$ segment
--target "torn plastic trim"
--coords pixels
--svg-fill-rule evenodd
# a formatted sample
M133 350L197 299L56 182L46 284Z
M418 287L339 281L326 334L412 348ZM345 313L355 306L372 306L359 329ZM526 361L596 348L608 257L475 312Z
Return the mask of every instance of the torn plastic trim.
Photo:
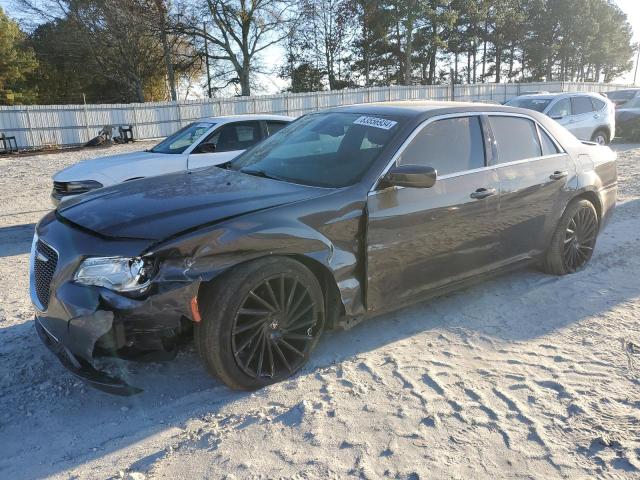
M65 368L76 377L92 387L110 394L125 396L131 396L142 392L142 389L129 385L121 379L110 375L96 369L87 362L76 356L45 329L37 317L35 317L35 328L38 335L44 344L56 357Z

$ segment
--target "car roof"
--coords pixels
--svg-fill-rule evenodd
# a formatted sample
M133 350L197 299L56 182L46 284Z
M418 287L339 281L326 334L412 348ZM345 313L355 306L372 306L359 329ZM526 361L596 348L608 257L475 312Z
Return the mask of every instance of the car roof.
M598 93L590 92L557 92L553 93L535 94L530 94L522 95L514 97L509 100L527 98L545 100L551 100L562 97L577 96L603 97Z
M325 112L339 112L378 115L388 115L411 118L429 116L429 114L437 114L484 111L488 110L495 111L513 111L513 108L489 103L469 102L419 100L421 101L410 100L406 101L399 101L367 103L336 107L325 110Z
M266 120L286 121L289 122L294 120L296 118L288 116L269 114L242 114L238 115L217 116L213 117L205 117L198 120L199 121L217 123L221 124L236 121Z

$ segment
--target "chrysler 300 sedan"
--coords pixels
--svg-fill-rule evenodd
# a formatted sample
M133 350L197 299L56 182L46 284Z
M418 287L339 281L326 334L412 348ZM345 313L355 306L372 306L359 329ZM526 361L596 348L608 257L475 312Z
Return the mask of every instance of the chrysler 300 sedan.
M178 337L193 331L196 348L208 372L234 389L255 389L290 376L304 365L325 329L347 326L380 313L463 286L491 274L534 263L550 274L563 275L581 270L590 260L598 235L614 210L617 187L615 155L609 148L579 141L549 117L533 111L493 105L452 103L406 102L348 106L306 115L232 161L218 167L139 180L91 192L65 203L38 223L31 256L31 290L37 333L69 370L92 385L114 393L130 394L139 390L93 365L97 355L114 355L129 358L150 351L172 352Z

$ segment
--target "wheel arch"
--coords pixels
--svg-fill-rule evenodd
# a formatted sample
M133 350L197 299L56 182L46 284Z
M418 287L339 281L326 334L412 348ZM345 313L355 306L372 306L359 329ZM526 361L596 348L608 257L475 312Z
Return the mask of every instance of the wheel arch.
M598 217L598 221L601 222L603 213L601 201L596 191L592 190L584 190L577 193L570 201L565 208L566 209L569 203L570 203L577 199L584 199L590 201L594 206L596 210Z
M293 260L308 268L318 281L322 290L325 302L324 308L325 316L325 327L330 329L335 328L339 319L345 315L345 304L336 280L333 274L329 268L316 259L303 254L291 253L279 253L271 255L262 255L246 259L233 264L218 273L212 278L200 282L197 294L199 299L204 291L209 289L219 282L223 282L226 275L237 268L252 262L272 257L285 257Z

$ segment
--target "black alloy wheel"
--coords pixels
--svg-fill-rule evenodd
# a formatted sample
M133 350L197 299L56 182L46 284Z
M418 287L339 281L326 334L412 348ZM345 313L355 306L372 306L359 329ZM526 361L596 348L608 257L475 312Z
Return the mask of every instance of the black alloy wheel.
M283 273L264 280L247 294L235 317L232 333L232 351L238 365L246 374L253 378L267 377L275 380L288 376L295 371L304 363L320 331L319 327L318 308L307 288L294 277Z
M581 206L574 214L568 223L565 232L563 256L566 270L570 273L576 272L580 269L588 262L592 255L595 246L598 229L598 220L593 209L586 206Z
M292 375L307 362L323 331L325 320L325 307L324 294L318 279L311 270L297 260L282 256L273 256L244 263L202 287L198 299L202 320L194 326L194 341L199 354L208 372L232 388L243 390L254 390L282 380Z

